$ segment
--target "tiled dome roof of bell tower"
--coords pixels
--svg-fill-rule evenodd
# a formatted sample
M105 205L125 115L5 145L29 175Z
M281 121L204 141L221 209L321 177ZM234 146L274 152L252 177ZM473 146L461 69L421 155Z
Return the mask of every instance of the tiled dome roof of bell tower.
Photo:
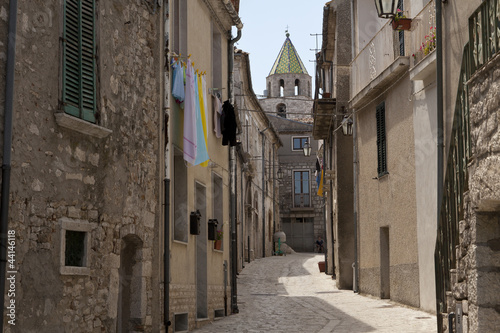
M296 73L299 74L308 74L308 73L295 48L289 37L290 35L287 30L286 35L286 39L271 70L269 75L278 74Z

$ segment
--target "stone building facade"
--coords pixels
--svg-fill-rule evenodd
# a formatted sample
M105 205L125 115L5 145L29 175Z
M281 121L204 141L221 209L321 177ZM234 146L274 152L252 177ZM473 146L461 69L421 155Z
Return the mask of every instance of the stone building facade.
M500 78L500 58L498 53L485 68L481 70L472 77L469 84L470 93L469 97L472 140L472 153L474 158L469 168L469 192L465 200L465 206L466 218L459 224L460 244L457 250L457 283L453 291L453 295L457 301L462 301L464 315L468 315L469 332L493 332L498 329L500 321L500 167L500 143L499 110L500 103L498 89L495 84ZM468 317L464 316L463 323L467 322Z
M281 230L285 232L287 245L297 252L315 252L315 242L319 236L326 240L323 201L323 197L317 195L318 187L315 175L317 158L322 160L323 152L318 141L314 140L312 136L312 125L276 116L268 116L278 132L283 143L282 147L278 150L279 166L284 176L279 182L279 199ZM298 147L299 142L309 141L312 148L311 156L305 157L302 148Z
M228 150L211 134L207 140L211 159L207 167L187 167L182 160L182 146L176 146L177 128L170 82L170 60L183 52L185 59L189 52L199 68L207 73L207 92L221 91L223 100L230 100L231 46L231 27L243 28L237 13L238 0L176 1L125 1L65 0L40 3L18 3L15 64L13 81L6 77L7 48L14 35L8 32L9 4L0 4L0 72L1 100L10 99L3 88L13 86L12 146L3 149L12 152L10 187L3 181L2 191L10 192L8 222L9 233L15 241L15 261L9 270L16 270L15 287L15 325L4 320L5 332L169 332L187 330L226 314L232 296L229 275L230 223ZM188 230L189 213L201 209L203 236L188 235L186 240L176 240L175 233L180 222ZM219 219L219 230L224 233L223 248L217 251L206 237L208 217ZM176 205L179 192L179 169L186 180L185 205ZM205 245L205 261L197 250L199 244ZM3 118L10 109L1 104ZM8 145L10 139L5 135L1 142Z
M170 262L168 268L169 312L168 316L172 324L171 332L192 330L207 324L214 319L228 315L237 307L234 301L235 271L231 261L233 226L233 193L229 190L234 182L234 171L229 162L230 154L234 154L235 144L231 139L224 145L224 137L214 131L218 119L215 101L228 105L234 105L232 89L233 47L241 34L242 25L236 9L239 1L219 0L187 1L176 0L170 1L169 14L169 65L177 61L191 64L198 74L203 76L206 82L206 127L205 135L208 159L205 163L190 163L185 159L186 139L191 127L184 127L185 106L175 101L169 89L167 104L169 141L165 148L165 177L170 180L169 240L167 238ZM222 243L220 248L216 248L216 242L212 239L210 230L213 220L217 220L216 231ZM238 31L238 36L231 36L231 30L234 25ZM196 216L200 217L199 224L196 223Z
M160 308L159 229L161 207L158 201L161 187L159 150L162 140L161 56L162 18L160 10L147 2L127 1L86 1L69 1L18 2L12 140L12 168L10 186L9 230L15 235L15 264L8 270L15 270L15 326L4 321L5 332L101 332L130 331L159 332L162 322ZM0 5L2 87L7 84L4 73L7 43L7 23L10 19L7 1ZM79 50L83 69L75 67L72 46ZM86 71L86 80L94 80L89 84L71 71ZM72 79L83 86L82 90L71 90ZM91 120L81 120L88 115L85 110L90 110ZM78 35L78 24L87 30ZM83 48L75 35L85 39ZM70 115L70 106L78 112ZM1 88L2 101L7 98ZM2 114L6 111L2 102Z
M488 51L483 59L470 57L468 52L474 52L475 45L470 43L464 48L463 67L468 69L466 73L463 69L459 78L463 82L462 75L470 75L462 89L459 84L457 99L466 98L466 103L457 103L452 138L457 142L465 141L467 164L463 166L466 180L456 195L459 200L460 219L453 232L458 236L455 240L453 268L449 271L451 289L446 292L446 309L443 309L441 327L443 332L485 332L497 332L500 319L500 272L500 183L499 179L500 133L498 118L499 102L497 83L500 77L500 58L498 52ZM479 26L474 23L483 10L489 18L490 3L486 2L467 12L471 22L464 32ZM456 121L462 121L464 116L462 126L456 127ZM448 155L455 156L453 145ZM454 327L449 327L450 316Z
M273 237L275 232L281 229L278 200L279 196L279 188L277 176L278 166L278 148L283 145L277 131L263 111L253 90L251 82L249 54L240 50L236 50L234 66L234 93L239 122L241 129L239 136L240 144L236 150L237 171L236 176L236 208L238 251L238 269L243 269L244 263L259 258L274 255Z

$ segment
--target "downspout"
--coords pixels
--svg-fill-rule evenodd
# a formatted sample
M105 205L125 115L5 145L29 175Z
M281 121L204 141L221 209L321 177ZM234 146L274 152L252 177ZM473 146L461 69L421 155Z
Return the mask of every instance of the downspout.
M163 280L163 294L163 320L166 333L171 325L170 316L170 299L169 295L170 283L170 205L170 191L169 164L170 158L168 142L168 125L169 113L168 115L170 97L169 92L169 81L170 77L165 74L169 67L167 51L168 51L168 34L170 30L169 9L169 2L164 0L163 7L163 14L162 18L163 32L163 53L161 59L165 60L163 78L164 95L163 100L166 101L164 108L164 119L163 123L165 134L165 144L164 149L165 157L164 202L163 249ZM169 97L168 99L164 97Z
M231 307L232 313L238 313L239 311L237 303L237 247L236 212L236 192L235 190L236 186L234 177L236 172L235 157L234 159L235 152L234 147L229 147L229 178L230 200L230 209L231 245L230 249L231 263ZM241 37L241 30L242 26L241 22L238 26L237 36L234 38L229 40L228 51L228 99L233 102L232 93L234 59L234 45Z
M441 0L435 0L436 12L436 60L437 66L436 71L437 93L437 212L436 229L438 228L440 221L440 214L443 195L443 184L444 172L443 168L444 158L444 136L443 103L443 64L442 33L442 5ZM441 305L436 292L436 312L439 317L442 312ZM439 327L440 320L437 321L439 333L441 331L441 327ZM435 263L436 266L439 263Z
M164 247L164 324L167 331L169 326L171 325L169 309L169 296L170 274L170 252L169 248L170 232L170 222L169 218L170 214L170 179L165 178L164 181Z
M0 321L0 332L3 332L4 314L3 316L5 293L6 267L9 214L10 188L11 159L12 141L13 113L14 78L15 60L16 33L17 27L17 0L10 0L9 9L8 43L6 67L5 94L4 129L3 161L2 164L2 176L0 236L0 303L2 307L2 313Z
M264 132L268 129L269 129L269 126L264 129L264 130L260 131L262 138L262 178L261 188L262 192L262 247L262 257L264 258L266 257L265 236L266 231L265 224L266 217L265 206L266 185L265 184L265 161L266 163L265 154L265 136Z
M266 218L265 205L266 186L265 181L265 161L266 163L265 156L265 136L263 132L264 131L261 132L262 138L262 252L262 257L264 258L266 257L265 244L265 234L266 232L265 223Z
M352 121L353 119L353 189L354 187L353 201L354 213L353 211L354 227L354 247L353 280L353 292L358 293L359 270L358 255L358 220L357 191L358 187L357 170L357 132L356 115L353 111Z
M275 200L276 184L276 169L275 171L276 164L275 166L276 158L276 154L275 149L276 151L276 145L273 145L273 149L272 151L273 155L272 160L273 166L272 164L273 175L272 180L273 178L273 198L272 196L273 204L273 234L272 238L274 241L274 235L276 232L276 204ZM275 250L274 246L274 242L273 241L272 254Z
M332 266L332 278L336 278L335 257L335 241L334 234L335 236L334 229L334 219L333 215L334 211L333 206L334 203L333 198L333 182L330 182L330 193L332 194L330 197L330 213L331 235L331 240ZM329 140L330 144L329 159L329 170L332 170L333 166L333 134L331 131Z
M438 164L437 187L437 200L438 216L441 209L441 204L443 193L443 172L444 150L444 137L443 104L443 63L442 40L442 8L441 1L436 1L436 47L437 69L437 136L438 154L437 158Z

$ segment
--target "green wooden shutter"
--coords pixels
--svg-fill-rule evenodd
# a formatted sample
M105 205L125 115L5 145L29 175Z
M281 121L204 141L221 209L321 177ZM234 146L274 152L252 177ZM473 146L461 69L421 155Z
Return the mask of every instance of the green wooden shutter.
M63 100L65 112L90 122L95 122L96 97L95 90L95 40L94 36L95 14L95 0L66 0L64 6L64 23L63 56L64 60L63 65Z
M386 144L386 139L385 116L385 102L383 102L376 107L376 116L377 138L377 151L378 163L377 167L378 177L382 176L387 173L387 167Z

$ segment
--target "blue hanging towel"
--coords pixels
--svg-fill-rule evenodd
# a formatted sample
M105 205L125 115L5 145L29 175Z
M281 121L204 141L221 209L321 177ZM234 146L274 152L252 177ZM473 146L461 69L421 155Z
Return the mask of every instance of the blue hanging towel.
M177 103L181 104L184 100L185 98L184 75L184 70L179 60L178 62L174 62L172 66L173 70L172 93L172 95Z

